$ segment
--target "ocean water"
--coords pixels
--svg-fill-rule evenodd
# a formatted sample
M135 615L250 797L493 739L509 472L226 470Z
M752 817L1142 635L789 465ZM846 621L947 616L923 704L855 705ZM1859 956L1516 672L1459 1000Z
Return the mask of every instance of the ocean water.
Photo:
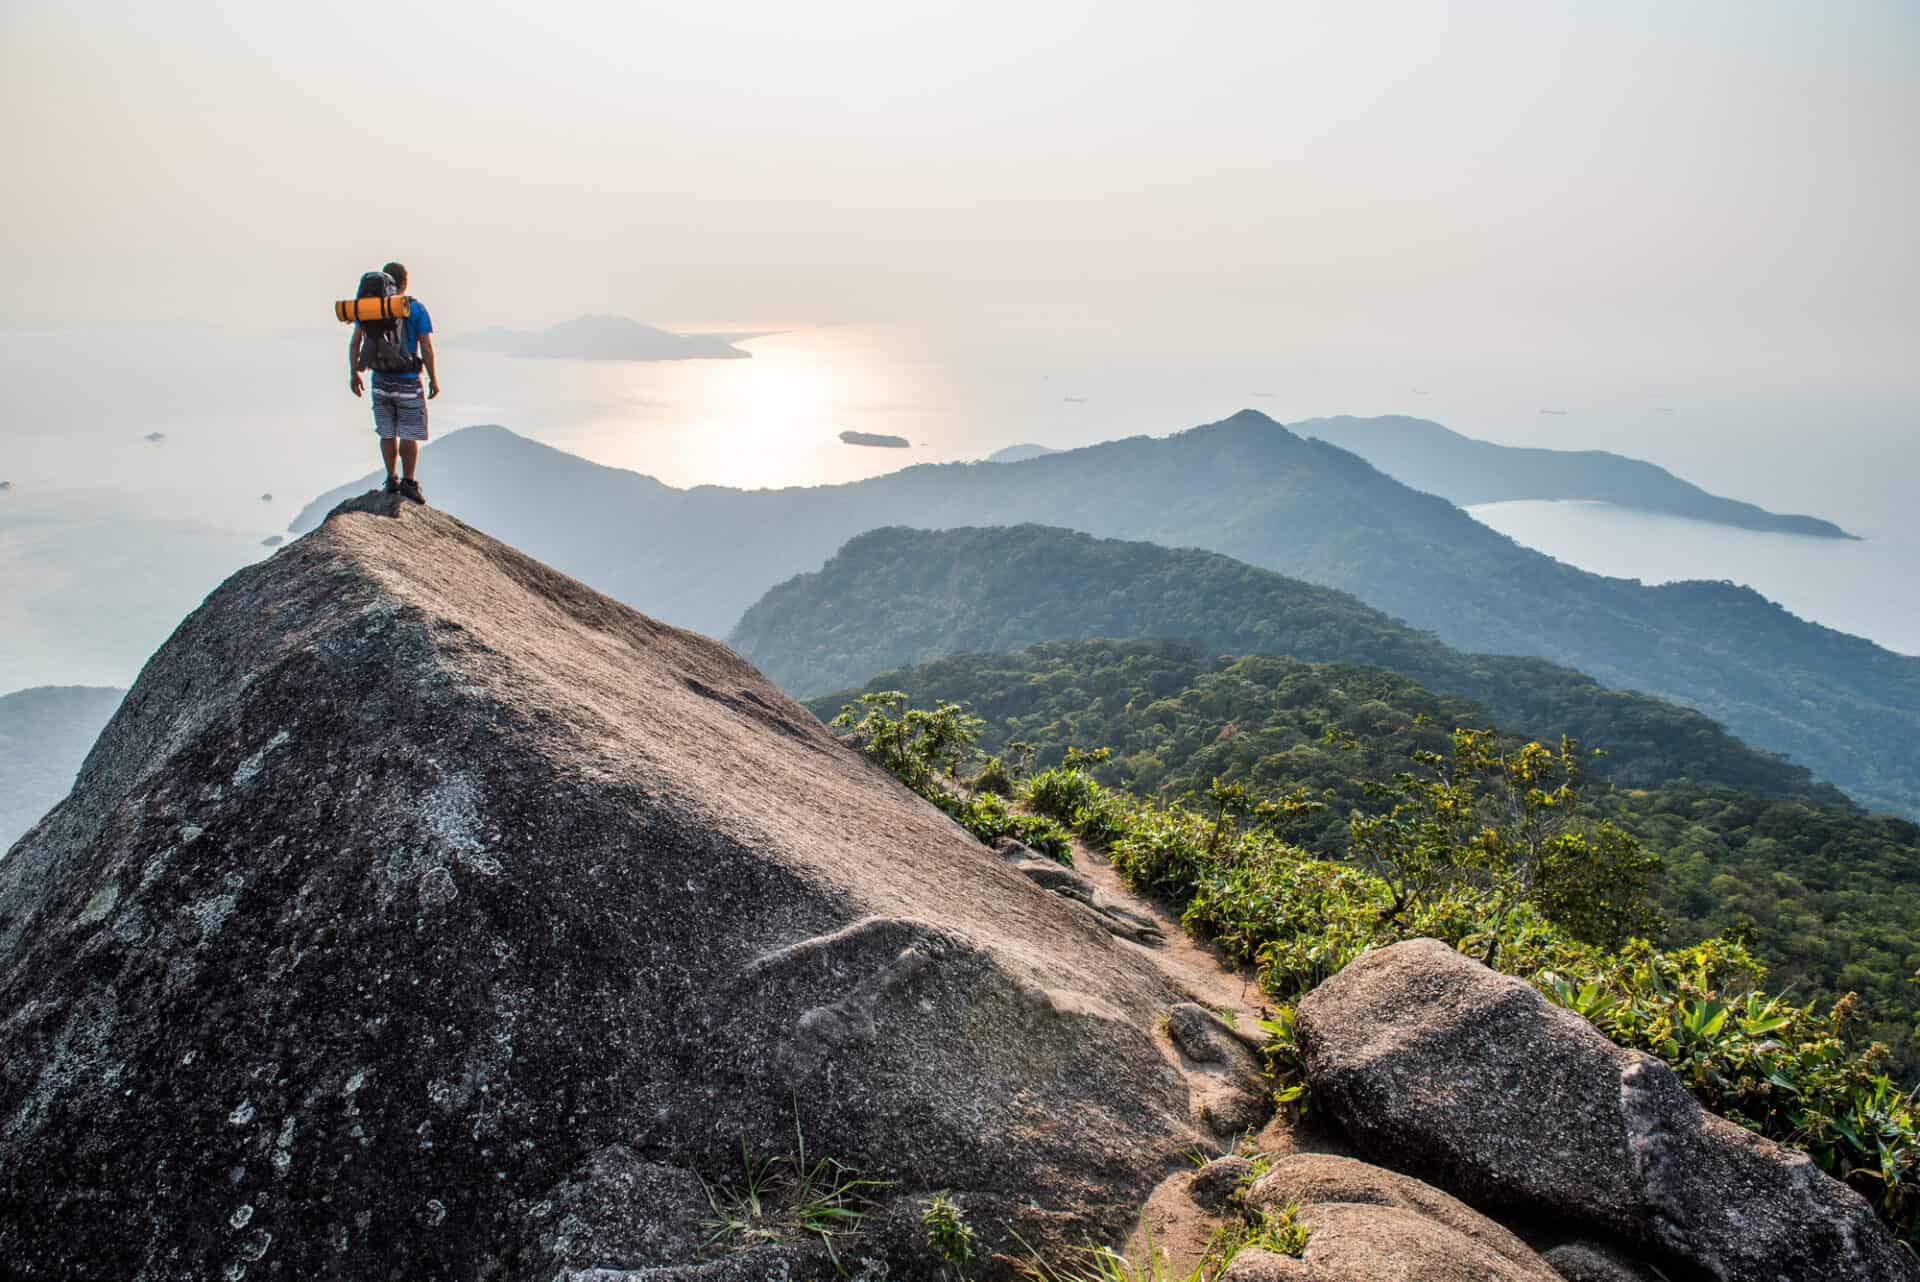
M1472 506L1467 510L1483 523L1556 558L1597 573L1655 584L1684 580L1725 580L1749 586L1801 617L1872 640L1900 653L1920 655L1920 538L1901 530L1852 541L1755 532L1588 501L1515 501Z
M1884 405L1825 415L1816 456L1803 450L1806 405L1779 398L1701 398L1678 415L1675 392L1593 385L1534 384L1436 359L1389 366L1349 332L1313 345L1255 315L1116 317L1077 309L1011 308L939 324L814 325L764 321L703 326L761 335L743 342L752 359L667 362L532 360L461 351L458 328L443 317L438 342L445 392L430 405L434 433L490 421L605 464L645 472L675 485L801 486L855 480L919 462L972 459L1021 441L1066 448L1136 434L1165 434L1255 407L1284 422L1324 414L1412 413L1502 443L1608 448L1655 459L1710 489L1787 510L1815 512L1873 536L1866 544L1825 544L1555 505L1508 504L1476 514L1519 539L1587 568L1648 579L1707 577L1750 583L1798 612L1905 650L1920 649L1909 544L1897 542L1920 452L1890 426ZM187 325L0 331L0 545L0 691L44 683L126 684L184 613L231 571L260 555L307 499L378 466L367 404L347 392L344 331L336 326L258 333ZM911 449L849 447L836 438L844 430L905 436ZM1736 423L1741 450L1711 448ZM1575 405L1577 413L1542 418L1539 404ZM431 445L421 474L432 497Z

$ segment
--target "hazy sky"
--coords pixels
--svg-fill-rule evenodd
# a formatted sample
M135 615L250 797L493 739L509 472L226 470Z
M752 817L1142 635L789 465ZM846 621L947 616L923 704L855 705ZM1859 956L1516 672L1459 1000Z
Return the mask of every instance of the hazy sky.
M1184 317L1204 327L1209 308L1255 309L1280 330L1431 348L1591 355L1600 366L1672 357L1733 379L1792 366L1810 377L1909 390L1920 273L1920 3L1769 3L1088 3L915 0L499 6L479 3L5 3L0 62L9 198L0 208L5 319L158 318L187 305L283 325L309 324L364 266L399 255L442 311L481 323L611 309L653 320L889 319L982 302L1058 303Z

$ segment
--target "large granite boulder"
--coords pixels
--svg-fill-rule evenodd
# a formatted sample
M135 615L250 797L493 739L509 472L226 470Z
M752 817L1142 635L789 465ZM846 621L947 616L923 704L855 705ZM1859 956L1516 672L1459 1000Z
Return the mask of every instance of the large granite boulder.
M1203 1138L1189 1123L1189 1088L1155 1031L1178 994L1141 951L1021 874L834 737L721 644L646 619L436 511L375 495L343 505L320 530L228 580L156 653L86 761L71 796L0 861L0 1272L20 1278L548 1279L670 1268L644 1277L749 1277L761 1266L707 1255L704 1187L739 1172L743 1145L758 1158L806 1147L892 1184L868 1189L881 1205L948 1188L1037 1242L1117 1239L1149 1189ZM761 1274L789 1269L795 1247L772 1246ZM921 1264L880 1260L874 1271L909 1278Z
M1362 956L1299 1003L1296 1025L1317 1107L1329 1111L1367 1157L1423 1177L1489 1211L1543 1217L1566 1227L1584 1224L1716 1278L1845 1282L1920 1278L1920 1274L1859 1195L1820 1172L1807 1158L1702 1110L1664 1063L1614 1045L1578 1015L1552 1005L1524 981L1497 974L1436 941L1417 939Z

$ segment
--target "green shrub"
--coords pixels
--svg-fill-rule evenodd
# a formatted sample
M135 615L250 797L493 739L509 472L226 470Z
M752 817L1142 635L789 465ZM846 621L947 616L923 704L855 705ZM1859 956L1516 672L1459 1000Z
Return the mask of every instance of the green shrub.
M1071 833L1047 817L1013 811L1001 797L991 793L959 794L937 790L930 798L985 845L1009 835L1036 851L1072 867Z
M1211 864L1206 849L1209 821L1177 804L1170 806L1142 805L1130 812L1126 831L1109 845L1110 857L1123 876L1136 888L1182 908Z
M943 1275L960 1273L974 1258L974 1232L959 1208L944 1191L933 1196L922 1214L922 1223L929 1247L941 1261Z
M1045 816L1015 813L1011 818L1011 835L1040 853L1044 854L1069 867L1073 866L1072 835L1068 830Z
M1062 863L1072 866L1072 833L1047 816L1016 811L997 792L951 788L961 767L978 754L973 747L981 722L954 704L939 700L933 711L909 708L904 694L890 691L863 696L859 704L846 706L831 724L844 730L887 770L937 806L985 844L1007 835Z
M932 710L908 708L908 696L896 690L862 695L857 705L846 705L831 724L834 728L848 730L881 765L918 791L937 786L942 779L952 779L961 764L976 753L973 747L982 721L966 714L960 706L941 699Z
M1035 813L1057 820L1095 846L1104 849L1125 834L1124 802L1119 795L1099 784L1093 777L1087 765L1076 762L1042 771L1030 778L1021 788L1021 797Z
M1885 1048L1854 1049L1842 1036L1855 1008L1846 998L1823 1015L1810 1003L1800 1007L1753 989L1761 970L1741 943L1716 939L1688 949L1659 952L1640 941L1596 960L1586 973L1573 977L1545 968L1535 977L1550 999L1582 1015L1614 1041L1663 1058L1708 1108L1753 1129L1807 1151L1823 1169L1853 1186L1911 1243L1920 1229L1920 1150L1916 1150L1916 1108L1911 1095L1896 1088L1884 1071Z
M970 782L970 786L973 791L1005 797L1014 796L1018 782L1011 769L1001 756L996 755L987 758L980 770Z

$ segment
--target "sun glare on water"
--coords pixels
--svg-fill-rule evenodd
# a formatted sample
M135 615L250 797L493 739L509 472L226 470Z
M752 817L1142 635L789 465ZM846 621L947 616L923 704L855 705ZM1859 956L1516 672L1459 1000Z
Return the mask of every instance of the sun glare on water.
M939 421L939 403L918 353L896 350L904 341L883 331L826 328L775 331L739 342L751 359L656 362L514 362L513 373L547 380L550 372L530 366L562 366L578 400L564 420L549 422L530 404L532 435L602 463L637 470L677 486L717 484L749 488L838 483L967 454L927 443L929 425ZM838 435L848 429L902 436L915 443L910 449L847 446Z

